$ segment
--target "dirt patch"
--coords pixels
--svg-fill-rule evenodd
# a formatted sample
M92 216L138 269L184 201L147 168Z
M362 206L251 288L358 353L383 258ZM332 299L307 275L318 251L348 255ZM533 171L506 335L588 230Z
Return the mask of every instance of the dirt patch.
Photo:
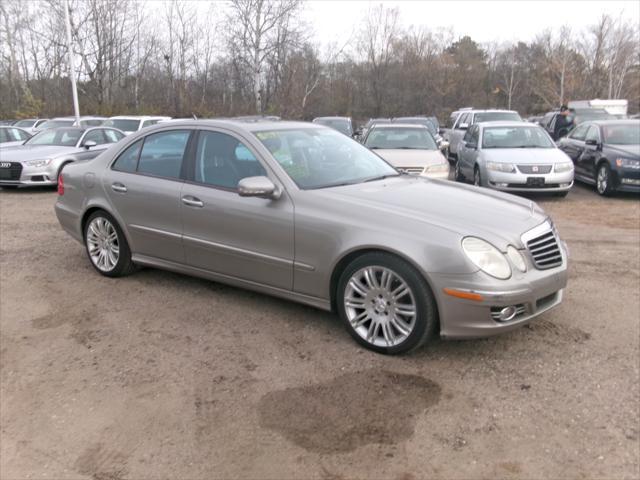
M367 370L340 376L328 382L309 386L292 388L269 393L262 398L259 407L261 425L278 432L294 443L308 450L323 453L343 453L371 443L394 444L407 439L413 435L416 418L425 410L439 401L441 392L439 385L420 376L401 374L383 370Z
M94 480L123 480L126 474L126 456L122 453L105 449L103 445L99 443L88 447L76 461L74 466L77 471L82 474L91 476Z

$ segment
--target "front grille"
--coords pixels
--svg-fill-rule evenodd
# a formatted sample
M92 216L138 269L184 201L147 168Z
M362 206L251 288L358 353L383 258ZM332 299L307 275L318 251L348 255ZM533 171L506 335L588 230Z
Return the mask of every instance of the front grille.
M552 229L545 233L528 241L526 245L533 260L534 265L541 270L552 268L562 264L562 256L558 242Z
M535 185L519 183L509 183L507 188L530 189L546 189L559 188L561 184L553 183L547 183L539 185Z
M424 167L398 167L397 170L404 172L408 174L418 175L423 173Z
M16 162L12 162L10 167L6 168L0 168L0 180L19 180L22 172L23 167L21 163Z
M517 165L518 169L521 173L528 174L546 174L551 172L552 165Z

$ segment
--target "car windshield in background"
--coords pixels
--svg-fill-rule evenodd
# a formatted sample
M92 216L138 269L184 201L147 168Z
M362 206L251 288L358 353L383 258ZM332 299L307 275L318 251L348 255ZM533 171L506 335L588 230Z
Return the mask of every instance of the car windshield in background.
M18 121L14 126L22 128L31 128L35 125L36 121L37 120L20 120L22 121Z
M315 123L330 127L342 133L350 136L352 133L351 127L348 121L344 120L336 119L318 119Z
M587 109L580 110L573 111L574 119L575 123L581 123L586 121L601 120L606 120L615 118L611 115L605 110Z
M540 127L492 127L483 129L483 136L482 147L485 149L510 148L554 148L554 144Z
M50 130L46 130L34 136L25 142L25 145L56 146L63 146L74 147L77 143L83 133L83 129L69 128L59 128L61 129Z
M393 123L406 124L410 124L421 125L427 127L432 134L436 134L437 130L432 121L426 118L397 118L399 119L394 119Z
M105 126L111 127L127 132L137 131L140 122L139 120L125 119L109 119L104 121L102 125Z
M482 112L475 115L475 122L477 123L481 122L498 121L522 121L522 120L519 114L514 112Z
M365 144L368 148L375 149L417 149L436 150L438 149L432 136L426 128L399 128L385 127L374 129L367 138Z
M264 145L296 184L303 189L312 189L351 184L399 175L396 170L379 157L360 144L339 133L329 129L299 129L260 131L253 133Z
M640 125L636 124L631 125L617 124L603 126L604 143L618 145L640 145Z
M37 128L41 130L56 128L65 127L69 127L73 125L74 121L75 120L69 119L71 120L53 120L47 121L42 124Z

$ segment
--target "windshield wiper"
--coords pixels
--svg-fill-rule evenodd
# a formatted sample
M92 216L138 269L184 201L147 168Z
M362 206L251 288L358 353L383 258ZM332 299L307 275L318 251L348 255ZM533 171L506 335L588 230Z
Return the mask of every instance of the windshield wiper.
M368 182L386 179L386 178L395 177L402 175L402 173L396 173L392 174L387 174L369 178L364 180L363 179L363 183Z

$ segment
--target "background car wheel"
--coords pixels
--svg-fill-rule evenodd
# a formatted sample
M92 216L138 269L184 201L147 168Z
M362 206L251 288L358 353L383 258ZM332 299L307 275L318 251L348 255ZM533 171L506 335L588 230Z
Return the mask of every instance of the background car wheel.
M113 217L105 211L96 211L88 219L85 226L84 236L87 253L94 268L101 274L110 277L116 277L125 276L133 272L136 268L131 259L131 253L124 234Z
M337 300L338 313L352 337L359 343L367 348L380 353L396 354L420 347L433 336L437 325L437 310L435 301L428 285L420 273L404 260L385 253L369 253L359 257L349 264L342 274L338 283Z
M474 185L480 187L482 186L482 181L480 171L477 165L474 169Z
M460 163L458 160L456 163L455 161L454 174L454 180L458 182L465 182L465 178L460 169Z
M596 184L597 192L601 195L606 196L610 196L613 192L612 184L613 182L611 171L609 165L606 163L602 163L599 167L597 173L596 180Z

